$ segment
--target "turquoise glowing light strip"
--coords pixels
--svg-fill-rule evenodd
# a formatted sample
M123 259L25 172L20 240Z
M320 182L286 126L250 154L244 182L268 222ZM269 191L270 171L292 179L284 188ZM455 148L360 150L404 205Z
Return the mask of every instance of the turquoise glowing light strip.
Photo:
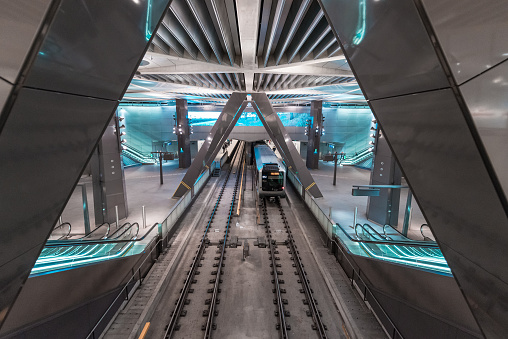
M128 244L130 245L124 247L124 249L116 254L98 257L87 259L82 260L63 263L52 265L47 266L47 265L40 267L34 267L31 272L31 274L39 273L43 272L56 270L65 268L69 268L75 266L88 264L112 259L117 258L122 256L132 247L133 243L132 242Z
M418 267L422 267L427 269L441 272L451 274L451 270L447 267L440 266L429 263L421 262L416 262L408 260L405 260L401 258L394 258L381 256L373 252L369 247L362 243L361 244L362 247L368 255L374 258L381 260L393 262L401 264L408 266Z
M353 37L352 44L355 45L359 45L363 40L365 36L366 26L366 0L360 0L359 3L359 14L357 27L355 36Z
M152 35L151 27L152 17L152 0L148 0L147 13L146 23L145 30L145 37L147 41L149 41Z

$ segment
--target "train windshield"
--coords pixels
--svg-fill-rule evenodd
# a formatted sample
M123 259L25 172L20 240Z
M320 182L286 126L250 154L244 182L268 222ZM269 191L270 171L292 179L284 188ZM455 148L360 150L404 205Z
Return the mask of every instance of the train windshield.
M276 172L263 171L262 176L262 190L265 191L281 191L285 188L283 188L284 182L284 177L283 172L278 171Z

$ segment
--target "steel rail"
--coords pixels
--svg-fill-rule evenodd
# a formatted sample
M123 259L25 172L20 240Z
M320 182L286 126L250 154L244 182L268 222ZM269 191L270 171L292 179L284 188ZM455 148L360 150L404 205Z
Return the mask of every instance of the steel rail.
M217 200L215 204L203 235L199 244L197 253L193 260L190 270L186 277L184 286L176 303L176 307L171 316L171 318L164 336L165 339L169 339L177 329L178 321L181 314L191 286L197 269L202 256L206 247L208 231L212 222L229 179L232 169L232 165L228 171Z
M231 219L233 215L233 210L236 198L240 176L240 173L236 173L236 180L232 198L230 206L225 235L222 243L220 257L217 270L217 274L216 276L208 313L207 322L205 326L205 330L204 339L210 339L212 336L212 332L214 328L213 322L215 315L215 308L217 301L217 296L219 288L220 281L221 281L220 277L222 270L227 239L229 232ZM237 164L238 168L241 168L241 164L244 157L244 147L245 145L244 142L238 152L241 157L234 160L240 162ZM232 165L230 169L234 168Z
M288 233L288 239L291 251L296 264L297 271L300 278L301 283L304 288L304 292L309 305L312 316L319 338L327 338L326 331L326 327L323 322L321 315L317 307L317 304L313 296L313 292L309 284L305 270L295 244L294 238L287 220L285 217L284 211L280 203L280 200L277 196L276 203L283 218L283 222Z
M288 327L286 323L286 315L282 298L278 276L277 267L275 257L275 248L274 248L270 233L268 233L268 237L271 257L274 280L275 289L277 296L276 298L278 311L277 311L279 319L279 330L281 339L289 338L288 331ZM267 215L266 198L263 198L263 210L264 220L265 226L268 226L269 222Z

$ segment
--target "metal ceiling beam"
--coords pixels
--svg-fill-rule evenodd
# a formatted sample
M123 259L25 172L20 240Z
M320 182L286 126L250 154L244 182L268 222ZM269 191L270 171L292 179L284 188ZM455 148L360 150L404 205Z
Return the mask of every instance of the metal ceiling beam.
M278 65L284 53L289 46L293 39L297 31L297 30L305 16L313 1L311 0L294 0L292 8L291 6L289 17L293 19L290 25L286 25L281 36L282 41L277 44L274 55L275 65Z
M189 54L193 59L198 59L198 49L192 40L186 32L175 16L171 11L168 11L164 18L162 23Z
M272 50L277 44L281 34L291 6L293 1L294 0L278 0L276 5L275 10L271 19L267 34L268 39L265 42L263 54L263 66L266 66L269 58L271 54Z
M210 13L207 8L205 4L202 0L186 0L187 5L194 16L200 28L219 63L222 63L224 55L224 50L223 50L215 29Z
M325 37L329 33L331 32L331 28L328 24L326 20L322 20L322 21L315 29L304 44L300 50L300 60L304 60Z
M261 0L251 0L247 1L243 0L236 0L237 14L241 47L242 59L242 68L251 69L257 68L257 61L256 52L259 29L259 19L261 8ZM254 76L254 72L244 72L246 89L249 92L253 90Z
M232 33L230 27L228 15L226 6L223 0L206 0L206 4L210 13L212 13L211 18L214 24L216 31L221 33L220 34L219 38L223 47L227 54L229 61L228 59L230 65L234 65L235 61L235 50Z
M206 60L210 61L211 52L211 48L208 44L207 40L202 31L195 27L200 24L196 20L185 1L186 0L173 0L170 7L170 11L172 12L179 22L187 34L201 53Z
M317 6L313 5L309 10L309 19L302 22L302 24L298 30L295 37L290 45L288 49L287 54L288 63L291 63L294 58L300 49L316 27L324 17L324 13L323 12L317 4Z

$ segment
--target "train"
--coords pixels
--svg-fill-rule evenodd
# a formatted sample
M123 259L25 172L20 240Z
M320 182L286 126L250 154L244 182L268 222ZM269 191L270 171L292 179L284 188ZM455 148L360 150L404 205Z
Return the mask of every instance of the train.
M259 198L270 197L286 197L286 171L283 162L279 159L268 145L264 144L259 144L254 146L254 155L255 165L258 173L256 181L257 183L257 193Z

